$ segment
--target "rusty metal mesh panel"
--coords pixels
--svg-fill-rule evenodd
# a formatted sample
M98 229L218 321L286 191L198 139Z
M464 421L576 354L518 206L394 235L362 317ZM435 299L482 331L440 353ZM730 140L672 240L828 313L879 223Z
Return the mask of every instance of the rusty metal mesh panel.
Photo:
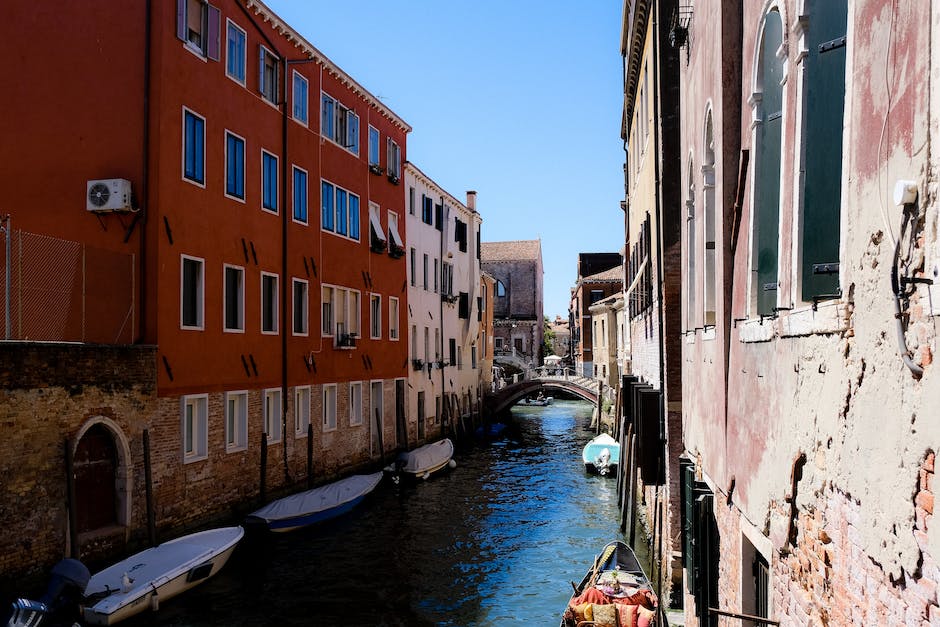
M74 341L104 343L131 343L133 339L135 306L134 297L134 255L95 248L77 242L16 230L11 231L10 255L0 254L0 305L4 314L3 331L6 339L40 341ZM10 285L7 291L6 277L9 265ZM7 311L11 328L6 328Z

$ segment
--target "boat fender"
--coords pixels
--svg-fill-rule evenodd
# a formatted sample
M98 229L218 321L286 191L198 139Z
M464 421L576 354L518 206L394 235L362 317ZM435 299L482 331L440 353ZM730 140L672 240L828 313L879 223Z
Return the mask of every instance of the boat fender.
M150 598L150 609L155 612L159 610L159 597L155 588Z
M457 464L455 460L451 459L448 463L448 467L451 469L453 469L457 467Z
M431 473L426 472L421 475L421 479L423 480L427 480L429 478L430 474Z

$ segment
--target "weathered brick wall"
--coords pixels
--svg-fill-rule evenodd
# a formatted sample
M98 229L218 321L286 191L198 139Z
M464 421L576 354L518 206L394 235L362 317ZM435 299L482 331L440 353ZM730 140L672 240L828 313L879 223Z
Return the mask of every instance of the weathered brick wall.
M940 624L940 601L938 595L940 568L930 538L933 531L935 452L929 452L924 458L912 491L911 524L907 529L884 529L885 534L912 534L921 553L917 569L893 579L864 549L861 529L863 502L829 484L815 496L811 506L799 509L795 519L796 543L783 552L768 556L771 569L772 605L770 618L780 620L782 625L913 625L925 627ZM727 505L723 495L716 494L715 516L720 536L719 593L722 609L741 612L740 588L742 580L742 566L740 514L735 507ZM689 627L697 626L694 598L685 593L685 621ZM778 514L789 517L790 503L777 503ZM735 621L723 618L719 624L734 625Z
M0 496L0 590L0 597L6 598L44 575L52 564L67 555L69 539L67 504L66 442L75 438L83 426L100 417L113 421L121 429L130 450L131 512L127 533L109 537L109 542L88 545L90 549L114 550L114 543L134 542L146 534L142 433L156 411L155 348L142 346L103 346L75 344L0 343L0 423L4 437L0 443L0 474L3 486Z

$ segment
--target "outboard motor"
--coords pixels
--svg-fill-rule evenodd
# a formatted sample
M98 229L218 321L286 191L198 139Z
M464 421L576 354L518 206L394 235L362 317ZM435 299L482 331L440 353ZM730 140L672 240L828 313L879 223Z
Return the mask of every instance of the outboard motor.
M47 627L72 626L80 620L80 607L90 576L89 570L79 560L67 558L54 565L46 591L39 600L17 599L12 606L12 613L7 620L6 627Z

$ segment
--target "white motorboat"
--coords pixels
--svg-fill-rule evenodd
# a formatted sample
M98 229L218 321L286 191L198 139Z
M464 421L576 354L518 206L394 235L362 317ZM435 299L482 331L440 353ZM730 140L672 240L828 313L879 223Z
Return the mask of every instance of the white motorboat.
M385 468L386 472L391 473L395 480L405 477L427 479L434 473L447 468L455 468L457 463L453 461L454 445L447 437L439 441L405 452L400 453L395 462Z

